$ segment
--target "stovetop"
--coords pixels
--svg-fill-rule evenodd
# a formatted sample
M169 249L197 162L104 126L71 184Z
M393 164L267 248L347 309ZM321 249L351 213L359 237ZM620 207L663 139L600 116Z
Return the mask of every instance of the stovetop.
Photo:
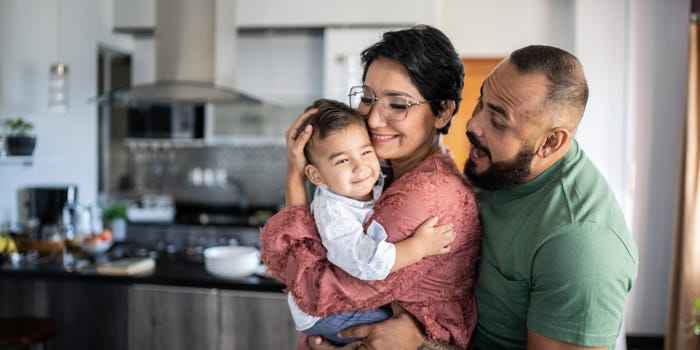
M204 205L196 203L191 203L177 202L175 206L175 223L183 225L212 225L235 226L248 226L255 227L263 225L277 210L277 208L271 207L256 207L220 206Z
M199 262L203 261L202 253L207 247L227 245L242 245L259 247L259 228L250 226L219 226L185 225L141 224L129 224L127 230L127 240L115 245L109 253L115 257L125 257L132 256L165 259L182 259L188 261Z

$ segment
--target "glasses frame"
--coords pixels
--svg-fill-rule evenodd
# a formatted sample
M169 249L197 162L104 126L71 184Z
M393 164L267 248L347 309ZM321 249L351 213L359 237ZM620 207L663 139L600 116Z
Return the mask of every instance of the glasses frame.
M440 99L432 100L423 100L425 101L418 100L406 93L402 92L396 91L394 96L405 96L408 102L403 116L400 120L395 118L393 119L387 118L384 114L384 110L387 106L380 103L379 113L382 118L387 121L402 121L406 119L409 111L410 107L414 106L418 106L429 103L434 102L441 101ZM366 117L370 115L374 107L377 103L381 97L385 96L387 95L377 96L371 88L365 85L358 85L350 87L348 95L348 100L350 107L359 112L357 108L353 108L352 105L353 89L360 89L369 91L371 94L371 102L370 107L366 114L359 113L362 117ZM415 100L415 102L411 102L411 100Z

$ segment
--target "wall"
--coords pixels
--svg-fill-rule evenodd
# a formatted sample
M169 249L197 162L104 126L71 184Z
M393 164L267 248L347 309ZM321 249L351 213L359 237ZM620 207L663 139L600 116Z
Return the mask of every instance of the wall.
M575 0L540 0L518 1L503 0L481 1L442 0L438 15L440 27L450 38L458 52L463 56L474 57L503 57L516 48L535 43L558 46L568 50L573 49L573 16L572 7Z
M107 0L102 1L84 0L2 0L0 4L0 96L0 118L21 116L33 122L38 139L36 148L34 166L0 164L0 223L15 222L17 213L16 204L16 189L23 186L72 183L79 185L80 200L95 201L97 182L97 135L96 106L88 100L95 95L97 82L96 73L97 42L103 42L115 47L129 48L129 41L110 36L111 16L111 3ZM65 114L50 114L47 107L48 73L49 65L60 59L69 65L69 112ZM61 18L59 31L58 24L59 13ZM59 52L57 41L61 43Z
M665 331L665 322L672 243L676 217L683 129L686 101L688 26L689 0L679 0L659 2L652 0L630 0L630 13L628 67L630 78L627 83L630 102L627 113L631 122L628 130L635 135L628 150L631 158L635 160L635 170L632 178L633 188L631 195L634 200L633 227L640 254L640 271L637 284L631 295L628 307L629 329L642 334L659 334Z
M591 89L588 107L577 136L586 151L606 176L624 209L639 252L638 278L628 300L625 327L629 334L646 335L659 335L665 332L671 248L676 212L682 129L685 106L687 63L687 29L689 4L687 0L660 1L650 0L618 1L589 0L575 2L575 52L583 63Z

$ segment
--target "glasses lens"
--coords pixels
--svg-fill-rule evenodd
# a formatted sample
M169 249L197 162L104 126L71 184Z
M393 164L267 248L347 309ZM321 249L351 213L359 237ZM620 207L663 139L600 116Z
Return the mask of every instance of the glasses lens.
M374 102L374 97L371 91L363 86L357 86L350 89L349 97L349 101L350 107L356 110L361 115L366 116L369 112Z
M408 96L400 94L383 95L379 101L382 108L383 113L383 117L387 120L392 120L397 121L404 120L407 115L407 111L410 106Z

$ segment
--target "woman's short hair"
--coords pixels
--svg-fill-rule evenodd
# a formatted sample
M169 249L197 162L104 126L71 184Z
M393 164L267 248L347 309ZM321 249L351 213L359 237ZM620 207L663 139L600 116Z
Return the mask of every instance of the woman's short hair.
M455 108L453 115L457 112L462 98L462 91L464 83L464 70L462 62L454 47L446 35L436 28L426 25L419 25L412 28L384 33L382 40L364 50L361 55L364 70L362 79L365 80L368 69L372 62L378 58L383 57L399 61L405 68L412 82L426 100L437 101L429 103L433 114L437 115L441 108L445 108L440 101L449 100L455 101ZM449 131L450 122L444 127L438 130L445 135Z

